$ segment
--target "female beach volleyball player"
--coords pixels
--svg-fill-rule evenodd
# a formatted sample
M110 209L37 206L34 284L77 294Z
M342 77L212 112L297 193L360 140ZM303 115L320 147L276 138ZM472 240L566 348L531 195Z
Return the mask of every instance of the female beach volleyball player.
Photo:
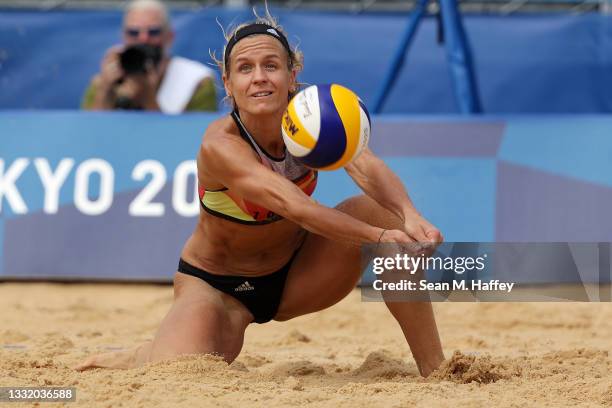
M94 367L128 368L184 354L208 353L221 355L229 363L241 352L246 327L253 322L281 321L322 310L338 302L353 290L361 274L360 244L381 242L404 244L417 241L436 245L442 241L441 233L417 212L398 177L368 148L345 170L366 194L346 200L333 209L320 205L310 197L316 185L317 173L299 163L286 150L281 134L281 119L290 98L297 90L296 76L302 68L301 54L290 47L285 36L273 18L268 14L252 23L239 26L229 34L220 66L226 91L235 108L231 114L212 123L206 131L197 159L201 209L197 226L184 247L174 282L174 302L153 340L134 350L93 356L76 368L81 370ZM431 305L427 302L387 302L388 308L398 322L411 349L421 375L428 376L444 359Z

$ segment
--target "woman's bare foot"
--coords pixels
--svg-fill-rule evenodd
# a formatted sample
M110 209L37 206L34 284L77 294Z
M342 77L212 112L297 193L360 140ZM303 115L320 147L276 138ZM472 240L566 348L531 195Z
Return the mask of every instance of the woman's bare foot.
M135 368L141 366L148 361L148 356L151 346L151 342L149 342L134 349L122 351L105 353L92 356L88 358L83 362L73 367L76 371L83 371L94 368L103 368L126 369Z
M426 378L434 371L439 368L442 363L445 359L443 353L435 356L431 356L427 361L423 361L421 362L417 361L417 366L422 377Z

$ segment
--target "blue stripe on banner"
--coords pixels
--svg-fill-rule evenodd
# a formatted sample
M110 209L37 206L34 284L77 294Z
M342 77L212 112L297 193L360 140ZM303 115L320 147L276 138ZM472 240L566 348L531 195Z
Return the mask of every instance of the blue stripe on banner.
M495 240L495 230L497 174L496 160L491 158L413 158L383 157L384 161L400 178L409 191L414 204L425 217L441 230L447 242L491 242ZM361 192L351 178L341 170L320 173L316 190L313 197L323 205L334 207L344 200Z
M572 117L556 117L552 119L547 117L521 118L514 120L509 120L499 153L499 158L513 164L589 182L600 184L612 188L612 122L612 118L605 116L574 116Z
M345 129L335 105L331 95L331 85L318 85L318 92L321 123L319 137L314 149L306 156L301 159L306 165L317 168L328 166L334 163L341 158L346 148L346 137L340 137L338 142L338 135L345 136Z
M495 221L496 207L495 194L497 182L495 159L478 158L410 158L385 157L384 161L400 178L409 191L415 206L430 222L440 229L448 242L492 242L495 238Z

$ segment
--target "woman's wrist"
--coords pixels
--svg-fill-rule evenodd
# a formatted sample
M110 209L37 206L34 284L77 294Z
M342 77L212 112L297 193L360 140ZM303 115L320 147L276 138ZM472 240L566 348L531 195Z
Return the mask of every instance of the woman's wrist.
M402 210L402 215L401 217L403 222L411 218L418 217L422 216L414 206L410 205L411 206L405 206Z
M386 231L388 231L388 229L386 229L378 227L372 227L372 230L369 236L368 243L372 243L378 245L380 244Z
M388 229L383 229L379 236L376 246L376 249L377 251L382 241L384 235L387 230Z

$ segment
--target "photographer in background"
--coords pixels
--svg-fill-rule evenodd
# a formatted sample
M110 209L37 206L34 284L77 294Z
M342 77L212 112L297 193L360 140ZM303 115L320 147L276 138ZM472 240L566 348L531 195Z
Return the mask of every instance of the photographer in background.
M184 58L169 55L169 50L174 38L174 33L171 29L167 10L164 4L158 0L134 0L127 6L123 21L123 44L112 47L108 50L101 64L101 70L93 79L86 91L82 103L82 108L89 110L114 110L119 109L159 111L170 114L176 114L186 111L217 111L217 104L214 71L201 63Z

